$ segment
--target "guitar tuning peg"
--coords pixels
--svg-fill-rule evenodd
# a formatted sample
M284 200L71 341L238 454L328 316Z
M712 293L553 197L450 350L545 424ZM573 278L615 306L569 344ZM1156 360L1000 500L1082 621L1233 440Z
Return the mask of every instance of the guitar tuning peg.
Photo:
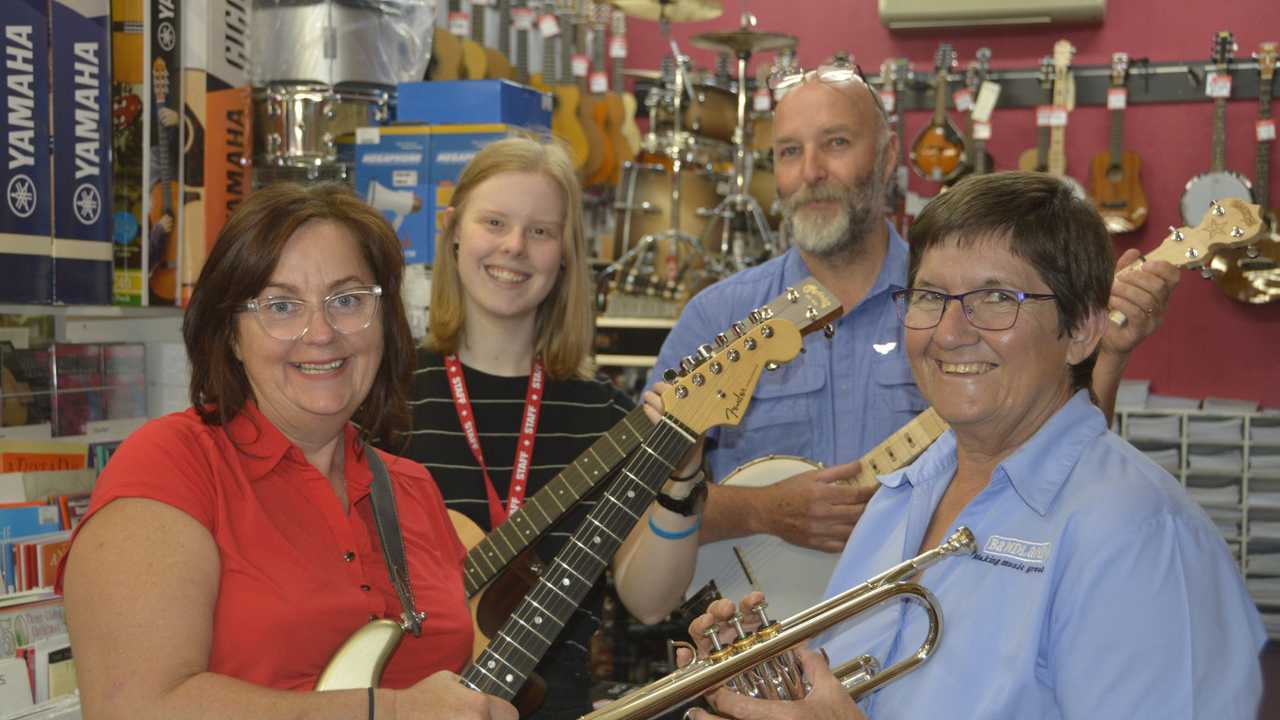
M674 369L669 368L663 371L663 380L669 384L675 383L679 378L679 373Z
M1255 259L1259 257L1260 252L1256 245L1249 245L1245 247L1245 252L1248 258Z
M748 316L749 321L754 324L758 324L762 318L762 313L758 310L752 310Z
M724 333L720 333L716 335L715 342L717 347L723 347L728 344L728 339Z
M1209 267L1203 265L1200 269L1200 275L1205 279L1211 279L1213 276L1212 272Z
M825 338L829 339L833 338L835 333L835 327L831 324L826 324L823 329L823 333Z
M680 366L682 371L682 375L686 375L698 366L698 360L693 356L685 356L680 362Z
M1241 227L1237 226L1233 226L1230 232L1231 237L1235 239L1241 238L1245 235L1245 231Z
M774 361L767 361L764 366L765 370L772 372L777 370L781 367L780 364Z
M699 345L698 351L697 351L700 364L711 358L714 354L714 348L708 344Z
M1183 234L1180 229L1173 226L1169 226L1169 237L1176 242L1182 242L1185 238Z
M1216 216L1221 216L1225 214L1225 208L1218 202L1215 200L1210 202L1210 208L1212 213Z
M745 326L740 322L735 322L731 325L731 329L735 336L736 337L742 337L745 333Z

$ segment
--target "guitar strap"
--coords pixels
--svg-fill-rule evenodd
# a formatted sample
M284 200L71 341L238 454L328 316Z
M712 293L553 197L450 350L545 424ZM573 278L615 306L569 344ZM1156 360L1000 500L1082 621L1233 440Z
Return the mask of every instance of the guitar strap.
M421 625L427 613L417 611L412 591L392 486L385 466L376 450L366 444L365 451L373 477L370 487L370 494L375 524L392 584L403 606L402 626L416 637L421 635Z

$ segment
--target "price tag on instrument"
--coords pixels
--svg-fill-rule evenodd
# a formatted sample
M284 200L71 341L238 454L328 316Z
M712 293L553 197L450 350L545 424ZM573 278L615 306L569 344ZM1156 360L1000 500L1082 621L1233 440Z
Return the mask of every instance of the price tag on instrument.
M1256 124L1256 138L1258 142L1268 142L1276 140L1276 128L1275 119L1259 119Z
M1124 110L1127 106L1127 89L1122 87L1108 88L1106 105L1108 110Z
M973 107L973 97L971 91L967 88L962 88L957 90L953 94L953 100L956 110L960 112L967 112Z
M450 33L456 36L469 36L471 29L471 18L469 13L465 11L453 11L448 14L448 24Z
M571 58L572 75L576 78L583 77L587 77L589 73L589 60L587 54L574 53Z
M1002 88L998 83L991 81L984 81L980 87L971 115L975 122L989 122L993 111L997 103Z
M588 83L589 91L594 94L600 94L607 93L609 89L607 76L605 72L601 71L590 72Z
M1067 124L1067 109L1062 106L1042 105L1037 107L1036 114L1036 121L1037 127L1065 127Z
M534 27L536 14L531 8L523 7L511 8L511 16L513 24L517 30L531 31Z
M879 91L880 97L886 113L891 114L895 112L896 106L896 94L894 90L890 89L883 89Z
M972 129L972 135L975 140L990 140L992 132L992 127L990 123L975 120Z
M769 90L766 88L759 88L753 92L753 110L757 112L767 112L771 110L772 100Z
M1206 76L1205 92L1208 97L1217 98L1229 98L1231 93L1232 78L1229 73L1213 71Z
M625 59L628 54L628 50L626 37L615 35L610 38L609 45L609 56L613 59Z
M560 35L560 27L556 16L552 14L544 14L538 19L539 31L544 38L552 38Z

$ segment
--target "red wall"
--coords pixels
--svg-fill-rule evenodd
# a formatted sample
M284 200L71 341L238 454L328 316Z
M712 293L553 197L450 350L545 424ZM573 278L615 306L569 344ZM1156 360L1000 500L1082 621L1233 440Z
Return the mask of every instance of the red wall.
M1240 46L1236 57L1247 58L1262 41L1280 41L1280 3L1275 0L1183 0L1175 3L1146 0L1110 0L1102 26L984 31L891 33L879 23L876 0L759 0L748 5L760 19L758 29L791 34L799 38L798 55L804 67L811 68L838 50L850 50L867 73L874 74L885 57L910 57L914 71L928 72L939 41L955 44L962 68L982 45L993 49L992 68L1036 68L1057 39L1068 38L1077 47L1076 64L1105 65L1116 50L1157 61L1208 61L1215 31L1232 30ZM1135 351L1125 376L1152 380L1152 392L1196 397L1213 396L1255 399L1280 408L1280 301L1256 307L1232 301L1195 272L1184 272L1163 327ZM1149 222L1140 232L1117 239L1117 253L1134 246L1147 251L1158 245L1170 225L1182 225L1177 205L1185 182L1210 166L1211 102L1131 106L1126 117L1126 147L1139 152L1144 164L1142 179L1150 207ZM1067 137L1068 172L1086 184L1090 158L1107 147L1108 119L1104 107L1081 107L1071 114ZM989 146L999 170L1015 167L1018 153L1037 144L1032 109L998 109L992 117L994 135ZM1251 178L1255 173L1254 123L1259 105L1255 99L1234 101L1228 105L1227 166ZM673 24L675 39L699 68L714 67L714 53L694 48L688 38L697 33L734 29L742 2L722 0L726 14L710 22ZM628 19L629 67L656 68L665 49L656 22ZM1271 206L1280 206L1280 155L1273 148ZM909 140L928 122L929 112L907 113L905 137ZM926 196L936 193L936 186L913 176L911 190Z

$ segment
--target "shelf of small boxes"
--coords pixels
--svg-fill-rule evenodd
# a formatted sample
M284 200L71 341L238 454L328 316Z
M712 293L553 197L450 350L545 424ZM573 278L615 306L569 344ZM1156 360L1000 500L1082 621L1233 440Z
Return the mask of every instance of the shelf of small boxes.
M1220 529L1235 558L1272 637L1280 637L1280 414L1189 410L1121 410L1117 412L1120 434L1176 477Z
M85 435L93 424L108 421L147 417L145 346L141 343L57 343L31 348L17 348L10 343L0 342L0 430L47 425L53 437Z

